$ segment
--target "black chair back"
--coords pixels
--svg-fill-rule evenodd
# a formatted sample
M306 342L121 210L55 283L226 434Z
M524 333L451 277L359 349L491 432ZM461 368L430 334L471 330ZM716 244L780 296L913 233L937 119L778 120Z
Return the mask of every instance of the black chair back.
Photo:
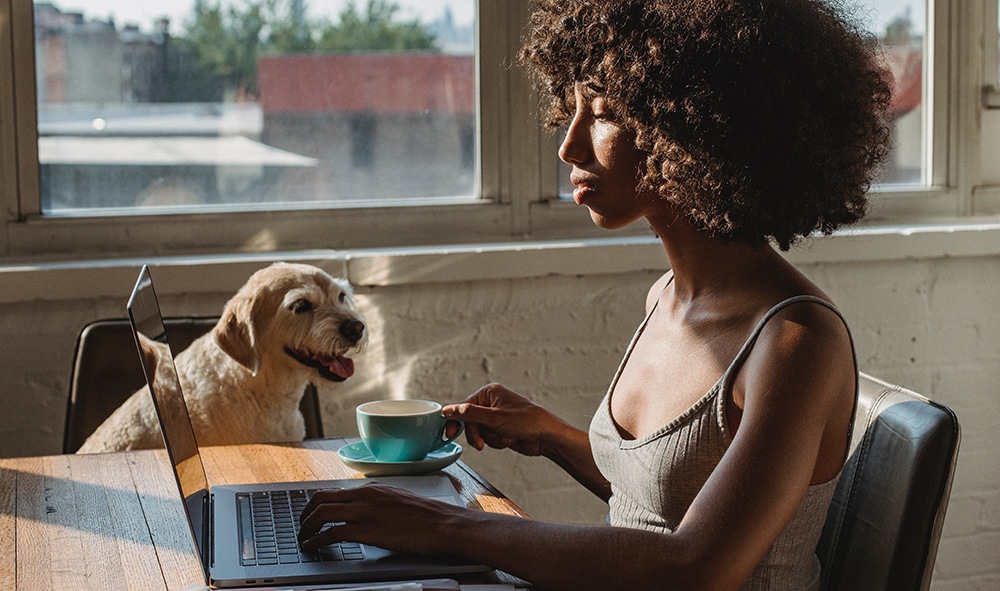
M960 428L956 415L948 408L911 391L861 374L858 407L854 423L851 454L837 487L817 550L823 569L821 588L825 591L914 591L928 589L951 488L960 440Z
M78 336L71 378L64 430L63 453L74 453L107 417L134 392L146 384L130 325L126 318L93 321L83 328ZM218 321L218 317L173 317L163 319L173 351L178 353L188 347L192 341L209 331ZM322 438L323 432L317 392L311 384L306 390L300 408L305 419L307 438Z

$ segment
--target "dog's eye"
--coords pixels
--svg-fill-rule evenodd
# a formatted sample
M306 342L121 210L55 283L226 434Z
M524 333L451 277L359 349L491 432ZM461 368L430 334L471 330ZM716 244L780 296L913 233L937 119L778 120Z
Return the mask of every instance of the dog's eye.
M340 303L344 303L346 299L346 292L340 292L339 297L338 295L338 300Z
M299 299L292 303L289 309L296 314L301 314L309 312L312 310L312 303L305 299Z

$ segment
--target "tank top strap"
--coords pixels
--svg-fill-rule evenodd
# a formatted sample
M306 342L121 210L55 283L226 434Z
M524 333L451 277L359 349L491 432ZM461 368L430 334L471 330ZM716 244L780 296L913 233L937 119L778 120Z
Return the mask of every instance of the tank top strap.
M835 313L847 328L847 323L840 311L831 303L819 297L808 295L799 295L783 300L768 310L759 321L725 372L721 381L722 391L728 391L732 385L732 380L749 355L759 336L767 322L783 309L791 305L802 302L812 302L824 306ZM853 350L853 338L852 339L852 352Z

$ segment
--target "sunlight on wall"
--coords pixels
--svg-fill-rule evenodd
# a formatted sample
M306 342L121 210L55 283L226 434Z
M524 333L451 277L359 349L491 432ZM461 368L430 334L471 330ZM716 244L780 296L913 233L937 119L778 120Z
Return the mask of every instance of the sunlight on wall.
M412 375L413 366L416 360L416 356L397 356L391 360L387 347L386 330L387 322L380 309L372 304L371 299L358 296L359 310L364 314L369 333L367 346L360 356L360 376L356 376L353 386L356 391L372 394L379 393L373 398L402 399L410 398L407 393Z

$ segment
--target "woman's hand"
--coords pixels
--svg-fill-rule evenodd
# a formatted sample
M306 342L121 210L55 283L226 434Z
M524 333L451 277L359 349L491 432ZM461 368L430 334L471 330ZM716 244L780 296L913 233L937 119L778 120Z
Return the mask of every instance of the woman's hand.
M572 426L549 411L499 384L493 383L485 386L461 403L445 406L442 411L445 416L464 421L467 441L479 451L487 446L497 449L508 448L527 456L544 456L557 464L579 482L607 502L610 496L610 486L598 469L594 461L587 432Z
M446 417L464 421L466 426L466 438L470 445L481 451L487 446L497 449L509 448L522 454L530 456L542 455L544 441L559 427L565 426L563 422L550 412L499 384L493 383L483 387L460 404L446 405L442 411Z
M319 491L312 496L300 515L301 528L298 538L304 550L312 550L337 542L348 540L400 551L419 554L438 553L449 553L448 538L444 529L468 510L420 496L406 490L379 483L370 483L356 488Z

